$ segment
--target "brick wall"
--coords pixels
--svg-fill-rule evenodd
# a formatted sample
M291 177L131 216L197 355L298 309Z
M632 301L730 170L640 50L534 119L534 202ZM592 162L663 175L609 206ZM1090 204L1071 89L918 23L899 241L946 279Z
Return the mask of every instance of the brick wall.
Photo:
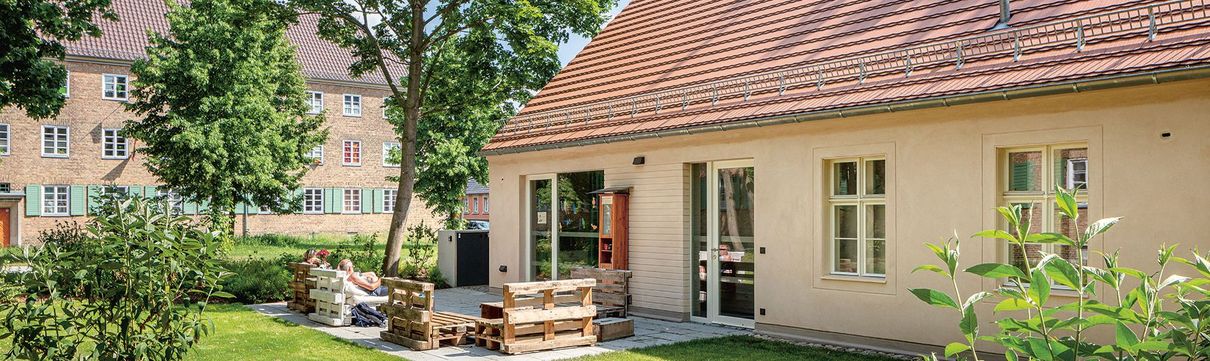
M105 184L128 185L155 185L159 183L144 167L141 154L134 154L128 159L102 159L102 129L118 128L135 116L125 111L123 102L102 99L102 74L129 74L129 65L85 59L69 59L66 65L70 73L70 97L59 117L37 121L25 117L23 111L13 108L0 109L0 122L10 126L10 155L0 156L0 183L10 183L14 192L20 192L28 185L90 185ZM328 188L394 188L385 178L399 173L399 168L383 165L383 146L385 142L396 142L392 128L384 119L382 105L386 90L368 85L316 81L310 83L309 90L323 92L326 123L330 133L324 145L324 162L311 168L302 181L305 187ZM252 215L248 221L251 233L386 233L391 214L360 214ZM70 126L70 156L66 158L48 158L41 155L41 130L43 125ZM13 212L19 212L19 234L24 243L34 240L38 232L52 226L55 222L84 218L27 216L24 210L14 207ZM346 140L361 141L362 158L360 167L342 165L342 143ZM434 225L440 224L442 218L425 209L420 201L413 199L409 223L422 221ZM361 94L362 116L342 116L343 94Z

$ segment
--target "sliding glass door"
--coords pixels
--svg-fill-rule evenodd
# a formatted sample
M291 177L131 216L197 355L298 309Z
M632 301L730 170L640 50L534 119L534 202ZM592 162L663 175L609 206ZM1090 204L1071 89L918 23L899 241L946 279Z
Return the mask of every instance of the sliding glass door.
M528 279L535 281L568 278L573 267L597 267L597 246L599 235L599 207L596 196L588 193L603 188L604 182L603 170L529 177L528 214L529 236Z

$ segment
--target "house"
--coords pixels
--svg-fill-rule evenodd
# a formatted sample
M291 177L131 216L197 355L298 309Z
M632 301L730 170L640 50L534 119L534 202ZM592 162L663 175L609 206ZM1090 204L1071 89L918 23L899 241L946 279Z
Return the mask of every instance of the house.
M595 209L591 190L629 187L629 247L634 313L667 319L737 325L768 334L911 351L928 350L960 338L957 315L921 304L907 288L949 289L940 278L911 274L916 266L936 261L922 244L1003 226L993 208L1013 204L1027 205L1040 230L1067 232L1053 209L1054 186L1078 188L1081 220L1123 215L1126 221L1084 251L1035 244L1032 248L1099 263L1094 253L1121 250L1123 264L1147 269L1160 243L1181 242L1181 251L1210 248L1205 211L1210 193L1199 191L1210 172L1210 8L1204 1L877 1L634 1L508 122L482 151L489 161L492 202L491 284L567 276L568 268L597 264ZM998 241L975 239L962 244L966 264L1018 261L1024 256ZM994 290L998 282L962 278L966 290Z
M463 218L468 220L485 221L489 220L489 215L490 205L488 187L472 179L467 182L465 194L465 207L462 214Z
M68 85L62 90L68 99L58 118L33 121L15 107L0 111L0 246L19 245L36 241L39 232L66 220L82 220L97 195L109 188L134 194L164 195L172 199L179 213L198 214L202 205L180 199L147 172L140 155L133 151L140 146L117 131L134 116L123 108L130 95L132 61L144 57L148 30L167 31L166 6L157 0L125 0L112 3L121 21L102 20L99 24L105 35L67 44ZM383 79L370 76L355 78L348 76L349 52L316 36L317 16L304 16L288 31L310 89L308 96L313 112L325 114L330 134L326 142L311 151L316 161L303 180L301 214L275 215L254 205L241 205L236 212L252 214L246 218L249 233L317 233L382 232L388 228L396 187L384 178L398 174L398 165L389 163L384 156L390 147L399 147L392 129L383 116L383 99L389 92ZM409 223L425 220L431 225L441 222L417 199L413 199ZM236 230L243 229L243 217L237 217Z

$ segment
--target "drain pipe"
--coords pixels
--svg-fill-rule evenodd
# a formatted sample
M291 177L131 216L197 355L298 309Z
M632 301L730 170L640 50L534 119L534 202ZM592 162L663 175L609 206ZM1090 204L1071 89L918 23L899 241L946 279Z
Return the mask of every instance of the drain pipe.
M1000 6L1000 17L998 23L990 30L997 30L1006 29L1010 27L1008 23L1011 18L1011 12L1010 7L1009 0L999 0Z

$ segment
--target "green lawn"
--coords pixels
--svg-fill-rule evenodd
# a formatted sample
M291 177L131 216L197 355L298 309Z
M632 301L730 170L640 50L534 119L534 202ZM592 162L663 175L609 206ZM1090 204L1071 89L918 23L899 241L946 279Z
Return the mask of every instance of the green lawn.
M895 360L890 358L854 354L801 346L783 342L771 341L749 336L732 336L719 338L705 339L660 346L622 351L578 358L574 361L663 361L686 360L713 360L812 361L816 360L841 361L870 361Z
M307 249L334 249L348 241L349 237L341 235L317 235L315 236L300 236L296 237L284 236L268 236L282 239L276 242L264 242L237 240L233 247L229 250L228 257L234 259L252 258L256 257L270 259L276 258L283 254L287 254L301 257ZM385 242L380 234L377 247L380 251L385 249Z
M187 359L200 361L265 360L353 360L359 361L400 360L395 357L339 339L324 333L260 314L241 305L215 305L206 312L215 323L216 332L202 340Z

